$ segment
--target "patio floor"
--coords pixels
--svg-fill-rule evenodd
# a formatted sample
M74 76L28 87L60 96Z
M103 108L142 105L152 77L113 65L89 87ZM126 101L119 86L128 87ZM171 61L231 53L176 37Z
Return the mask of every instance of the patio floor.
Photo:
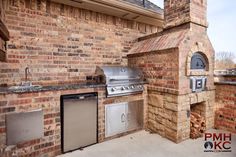
M181 157L185 156L192 157L236 157L236 135L232 133L232 142L231 147L232 153L226 152L220 152L216 153L212 152L204 152L204 139L200 138L196 140L188 140L183 142L179 144L176 144L156 134L151 134L145 131L142 131L112 140L101 143L85 148L82 150L78 150L71 153L63 154L58 157ZM211 130L208 132L219 132L221 133L225 131Z

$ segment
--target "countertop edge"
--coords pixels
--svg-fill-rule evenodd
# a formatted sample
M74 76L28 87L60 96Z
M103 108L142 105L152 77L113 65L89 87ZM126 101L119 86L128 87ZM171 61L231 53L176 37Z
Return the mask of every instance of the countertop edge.
M9 88L5 87L0 87L0 95L9 94L14 94L31 93L43 92L52 91L58 91L62 90L60 91L67 90L73 90L88 88L102 88L107 86L104 84L69 84L67 85L62 85L48 86L44 86L41 88L36 88L20 90L10 90Z

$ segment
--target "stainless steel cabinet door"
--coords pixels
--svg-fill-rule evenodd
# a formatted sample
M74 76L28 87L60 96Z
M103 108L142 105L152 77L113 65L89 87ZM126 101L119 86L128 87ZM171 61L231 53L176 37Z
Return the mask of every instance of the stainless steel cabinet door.
M105 136L107 137L111 136L124 132L126 129L126 109L127 103L122 103L118 104L108 105L105 107L106 118L105 116Z
M129 131L137 129L142 128L143 124L143 101L141 100L139 101L130 102L127 106L126 112L127 118L127 131Z
M31 140L41 138L43 137L43 113L42 109L37 111L26 112L20 113L15 113L7 114L6 117L6 122L7 140L7 145L16 145L17 143Z
M93 144L97 142L97 99L95 98L90 98L92 99L80 100L74 99L70 99L64 100L64 120L63 118L64 124L64 148L64 152L70 151L82 147Z

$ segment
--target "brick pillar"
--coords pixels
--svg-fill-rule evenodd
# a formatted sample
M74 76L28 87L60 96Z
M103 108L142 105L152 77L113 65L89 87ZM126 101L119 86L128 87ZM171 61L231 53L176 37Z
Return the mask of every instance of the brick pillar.
M191 22L202 26L207 27L207 20L206 16L207 10L207 0L164 0L164 10L165 24L165 28L169 28L181 25L182 24L188 23Z

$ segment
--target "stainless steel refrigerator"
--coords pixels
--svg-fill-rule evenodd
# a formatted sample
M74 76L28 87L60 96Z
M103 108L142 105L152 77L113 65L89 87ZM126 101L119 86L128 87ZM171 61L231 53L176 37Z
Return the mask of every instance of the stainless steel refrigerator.
M61 120L62 128L61 133L62 151L63 153L71 151L91 145L97 143L97 126L98 124L97 119L98 107L97 109L98 104L97 97L97 93L89 93L87 94L69 95L61 97Z

